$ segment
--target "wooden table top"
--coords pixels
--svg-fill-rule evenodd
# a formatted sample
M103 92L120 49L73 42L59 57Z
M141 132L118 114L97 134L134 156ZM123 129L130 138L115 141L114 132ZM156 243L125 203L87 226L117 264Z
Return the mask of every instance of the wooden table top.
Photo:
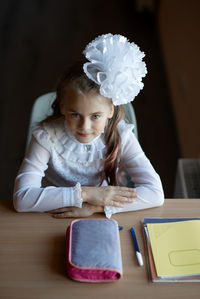
M180 298L185 299L192 298L200 298L200 283L153 283L149 280L144 247L141 222L144 217L200 217L200 199L166 199L165 204L161 207L144 210L113 215L113 219L117 220L123 228L120 232L123 266L123 278L117 282L107 283L82 283L71 280L67 277L65 269L65 232L72 219L55 219L46 213L16 213L13 208L11 200L0 200L0 298L39 299L83 298L99 299L105 298L125 299L134 298L163 299ZM136 258L130 232L131 225L135 228L139 244L144 261L144 267L139 267ZM98 218L104 218L99 213Z

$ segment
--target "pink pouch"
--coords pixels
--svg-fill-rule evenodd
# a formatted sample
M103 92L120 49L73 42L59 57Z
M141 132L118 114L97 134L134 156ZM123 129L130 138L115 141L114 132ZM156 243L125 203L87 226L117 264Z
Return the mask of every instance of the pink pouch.
M66 234L66 267L68 275L75 280L89 282L107 282L119 280L122 276L122 262L118 224L115 220L105 219L79 219L73 221L67 229Z

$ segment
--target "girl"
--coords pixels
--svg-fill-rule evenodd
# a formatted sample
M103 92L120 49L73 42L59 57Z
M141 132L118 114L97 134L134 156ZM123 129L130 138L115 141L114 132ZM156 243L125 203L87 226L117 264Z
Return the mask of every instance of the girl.
M110 218L113 213L149 208L161 205L164 200L163 191L160 179L142 150L132 131L134 125L126 124L123 118L123 104L132 101L143 86L141 79L146 73L146 67L142 59L144 55L134 43L128 42L126 38L119 35L106 34L99 37L89 44L84 53L89 62L73 66L62 75L58 83L55 101L52 106L54 114L33 128L32 137L28 150L15 181L13 201L15 209L19 212L43 212L48 211L58 218L73 217L84 217L101 212L105 212L106 217ZM122 169L126 169L135 184L135 188L122 187L117 184L119 175Z

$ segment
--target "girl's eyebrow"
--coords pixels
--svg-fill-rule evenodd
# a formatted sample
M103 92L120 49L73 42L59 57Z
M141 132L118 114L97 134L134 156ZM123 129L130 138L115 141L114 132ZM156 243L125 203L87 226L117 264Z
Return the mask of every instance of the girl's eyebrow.
M75 110L68 110L68 112L73 113L79 113Z
M94 112L89 115L99 114L103 114L103 112L101 111L97 111L99 112Z
M99 114L103 114L103 112L101 111L96 111L98 112L93 112L89 115ZM81 114L75 110L71 109L67 111L70 113L76 113Z

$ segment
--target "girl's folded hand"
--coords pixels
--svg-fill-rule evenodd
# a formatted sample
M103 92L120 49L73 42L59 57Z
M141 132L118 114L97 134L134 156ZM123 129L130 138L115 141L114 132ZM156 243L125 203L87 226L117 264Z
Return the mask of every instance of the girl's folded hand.
M90 187L82 186L82 194L81 194L83 201L93 205L104 206L108 206L123 207L125 203L132 203L133 199L137 197L136 190L137 189L132 188L116 186L110 186L94 187Z
M75 218L82 217L87 217L97 212L103 212L103 211L102 207L95 206L87 203L83 203L82 208L76 207L67 207L54 210L48 211L48 213L52 214L53 217L62 219L63 218L72 218L77 217Z

